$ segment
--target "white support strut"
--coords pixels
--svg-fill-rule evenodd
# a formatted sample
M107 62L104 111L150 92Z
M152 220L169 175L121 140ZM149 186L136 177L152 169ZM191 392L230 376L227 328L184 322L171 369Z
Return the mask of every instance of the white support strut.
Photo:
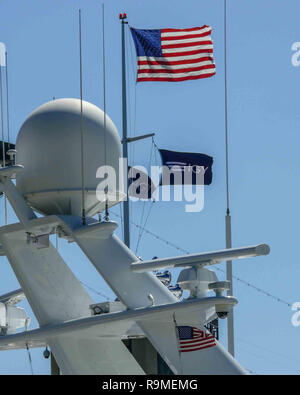
M225 260L246 258L264 255L268 255L270 251L269 245L264 244L259 245L239 248L228 249L205 253L187 255L183 256L159 259L144 261L133 262L131 265L132 272L139 273L165 268L170 268L192 266L203 267L220 263Z

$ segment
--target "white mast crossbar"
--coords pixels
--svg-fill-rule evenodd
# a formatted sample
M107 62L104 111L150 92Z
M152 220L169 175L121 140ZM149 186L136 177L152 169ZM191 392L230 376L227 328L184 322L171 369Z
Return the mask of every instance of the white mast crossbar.
M131 265L131 270L136 273L155 270L165 268L172 268L190 266L195 266L200 267L218 264L225 260L229 260L253 257L269 254L270 250L269 246L265 244L261 244L259 245L239 248L235 248L216 251L204 253L187 255L183 256L144 261L134 262Z

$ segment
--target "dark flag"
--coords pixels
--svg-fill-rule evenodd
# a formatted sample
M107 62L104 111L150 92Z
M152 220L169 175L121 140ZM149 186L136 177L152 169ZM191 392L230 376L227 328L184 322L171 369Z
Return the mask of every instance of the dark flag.
M203 184L206 185L210 185L212 181L212 173L213 157L199 153L192 153L178 152L160 149L159 151L162 159L163 165L167 167L171 170L170 175L164 170L163 171L160 185L180 185L184 184L199 185Z
M155 189L155 187L150 177L144 172L134 167L129 167L128 176L128 196L135 197L141 199L151 199Z

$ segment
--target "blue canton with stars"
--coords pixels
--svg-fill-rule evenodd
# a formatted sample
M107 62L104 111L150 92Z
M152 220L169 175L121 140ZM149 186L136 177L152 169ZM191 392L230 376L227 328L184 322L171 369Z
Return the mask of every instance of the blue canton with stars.
M161 40L161 30L159 29L151 30L130 28L135 45L137 54L137 56L158 57L162 57Z

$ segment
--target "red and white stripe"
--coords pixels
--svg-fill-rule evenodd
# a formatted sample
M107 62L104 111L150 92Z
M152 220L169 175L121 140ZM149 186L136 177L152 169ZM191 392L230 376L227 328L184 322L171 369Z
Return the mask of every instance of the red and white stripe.
M180 340L179 343L179 351L182 352L188 352L200 350L205 349L212 347L216 345L216 341L213 335L204 332L196 328L193 328L193 339L184 340Z
M138 56L138 81L179 81L196 79L210 77L215 74L215 65L213 57L213 43L211 39L211 27L205 25L201 27L185 29L161 29L161 39L162 57L156 57Z

